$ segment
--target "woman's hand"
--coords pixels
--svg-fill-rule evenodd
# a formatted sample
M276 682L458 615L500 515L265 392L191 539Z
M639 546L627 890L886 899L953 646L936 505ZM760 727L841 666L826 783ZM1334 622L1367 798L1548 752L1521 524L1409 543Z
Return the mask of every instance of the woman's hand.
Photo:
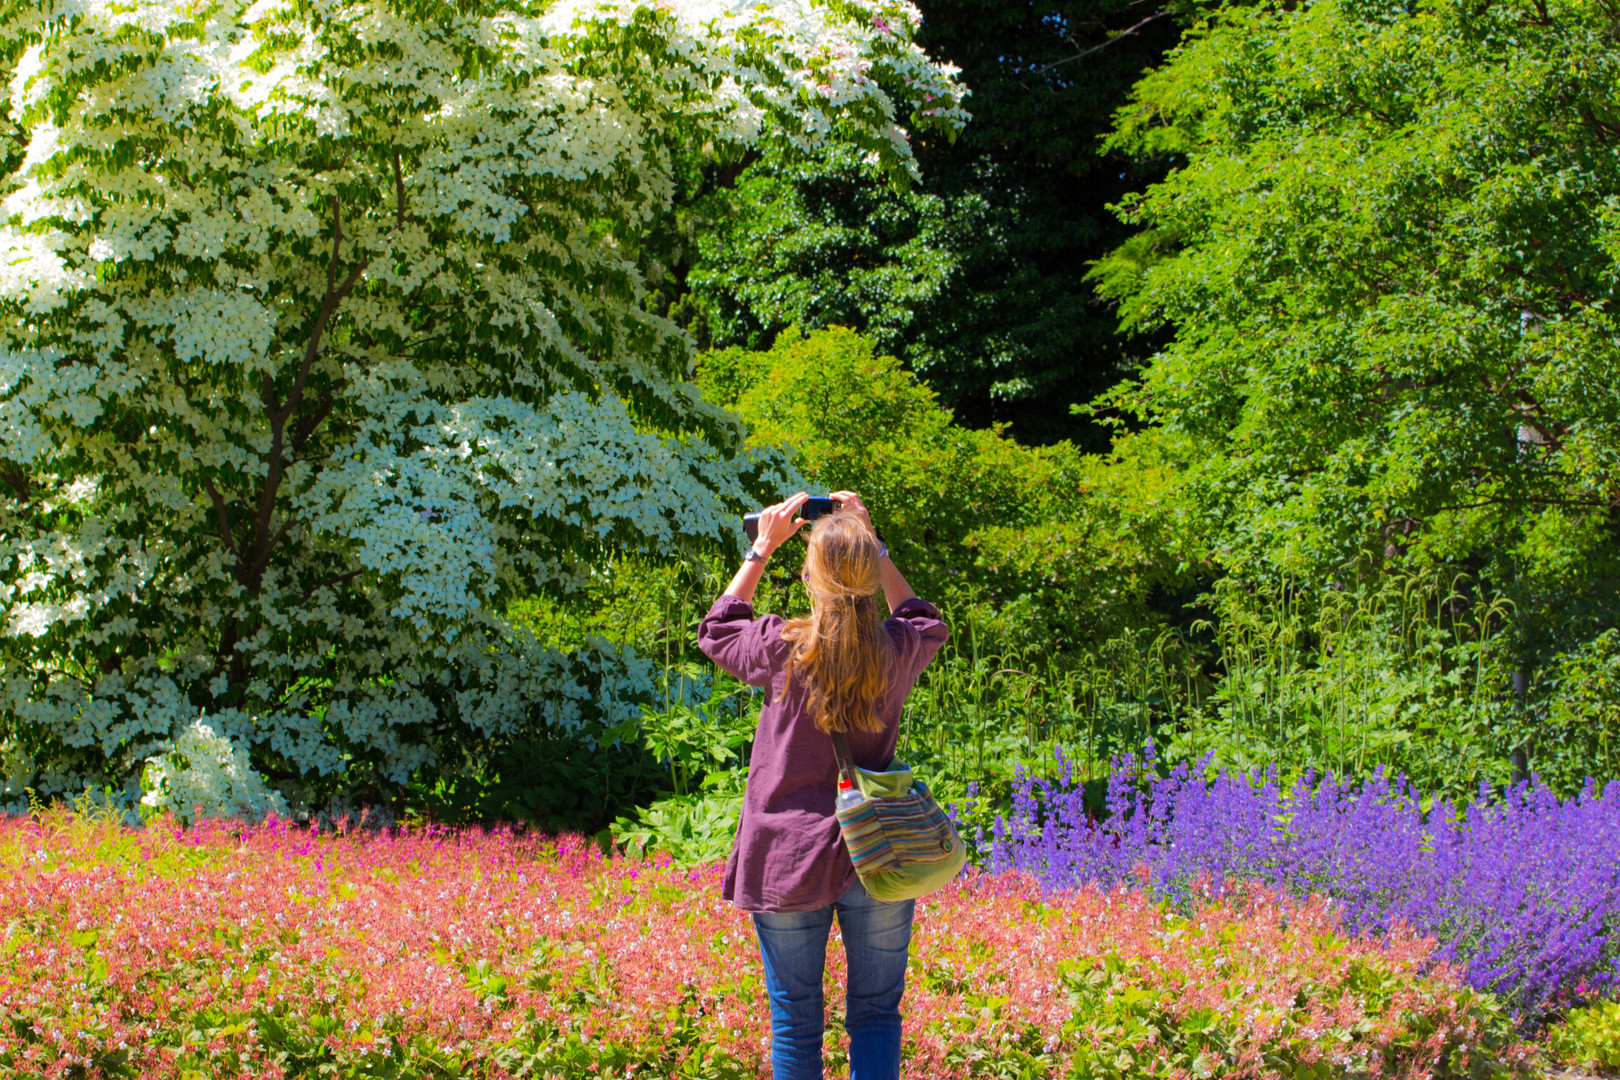
M779 503L765 508L760 512L754 549L767 558L780 545L795 534L807 521L796 516L809 495L802 491Z
M756 557L745 560L723 594L751 602L764 568L764 563L779 545L795 534L807 521L796 516L809 496L802 491L779 503L762 509L759 514L753 551Z
M839 501L843 507L855 514L871 529L875 532L869 512L862 501L859 495L854 492L845 490L831 493L831 497Z

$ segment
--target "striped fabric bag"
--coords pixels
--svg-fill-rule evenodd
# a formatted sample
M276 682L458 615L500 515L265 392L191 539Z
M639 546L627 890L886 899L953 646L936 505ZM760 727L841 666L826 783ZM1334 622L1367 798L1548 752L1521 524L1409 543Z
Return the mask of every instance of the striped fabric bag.
M897 759L888 771L876 772L855 767L845 735L838 731L831 735L841 776L849 780L860 798L841 801L836 813L842 834L858 876L871 896L884 902L917 898L941 888L956 876L966 862L965 847L955 828L923 782L914 778L909 767Z

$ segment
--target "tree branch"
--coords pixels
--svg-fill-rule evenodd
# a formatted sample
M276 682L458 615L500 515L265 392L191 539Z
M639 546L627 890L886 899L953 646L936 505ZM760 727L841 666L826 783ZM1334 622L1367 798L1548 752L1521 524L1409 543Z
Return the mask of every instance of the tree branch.
M26 504L32 501L33 486L25 473L20 468L12 466L0 467L0 478L15 491L20 501Z
M415 338L405 343L402 351L394 352L390 355L403 357L409 355L409 351L421 346L446 339L448 335L442 334L430 334Z
M226 506L224 501L210 477L204 476L203 485L213 504L218 522L220 535L225 544L227 549L233 556L237 555L237 548L228 521Z
M333 208L334 212L334 228L332 249L327 268L327 296L328 300L334 289L337 266L340 254L342 235L341 212L341 197L334 194ZM323 311L326 306L323 300Z
M273 537L270 532L276 497L284 472L284 459L287 448L287 422L301 407L308 378L317 357L325 330L342 302L352 290L369 264L369 258L358 261L339 285L337 278L343 235L341 220L341 200L335 198L333 246L327 269L327 291L311 332L304 356L285 401L277 408L273 402L273 391L267 375L265 393L271 429L271 444L268 455L268 471L255 517L254 542L251 556L244 565L239 559L239 580L256 592L272 549L296 520L289 520ZM305 440L330 409L329 403L299 437Z
M1544 506L1563 506L1586 507L1595 509L1612 508L1615 504L1614 500L1606 501L1598 497L1584 498L1564 498L1531 495L1518 497L1489 497L1474 502L1441 506L1434 509L1434 513L1481 508L1486 506L1521 503Z
M364 572L361 568L331 577L309 588L301 597L300 604L307 603L315 593L321 590L341 583L354 578Z
M312 414L301 419L290 441L290 448L295 455L299 453L308 439L334 408L334 398L329 394L323 394L318 401L316 411Z
M286 534L292 528L297 525L302 524L302 519L296 517L285 520L281 526L271 538L268 543L267 550L274 547Z
M1613 143L1620 134L1620 125L1607 122L1597 116L1589 105L1584 105L1578 110L1581 116L1604 143Z
M1167 12L1160 10L1146 17L1126 29L1095 46L1079 51L1074 55L1039 67L1034 70L1049 71L1060 66L1083 58L1099 51L1129 36L1133 36L1145 26L1165 16Z
M393 168L396 198L396 228L402 231L405 221L405 191L402 176L401 160L397 149L393 155Z

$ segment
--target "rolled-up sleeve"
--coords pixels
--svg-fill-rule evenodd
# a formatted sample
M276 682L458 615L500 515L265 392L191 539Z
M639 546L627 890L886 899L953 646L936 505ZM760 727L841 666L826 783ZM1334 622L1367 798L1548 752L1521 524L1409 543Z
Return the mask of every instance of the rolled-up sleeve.
M775 659L786 650L780 636L782 620L779 616L769 615L756 619L751 604L735 596L722 595L714 604L699 626L698 647L723 670L751 686L769 688Z
M907 667L913 679L928 665L949 637L948 627L941 621L938 609L932 604L918 598L911 598L900 605L892 614L889 624L896 625L900 631L899 643L901 663Z

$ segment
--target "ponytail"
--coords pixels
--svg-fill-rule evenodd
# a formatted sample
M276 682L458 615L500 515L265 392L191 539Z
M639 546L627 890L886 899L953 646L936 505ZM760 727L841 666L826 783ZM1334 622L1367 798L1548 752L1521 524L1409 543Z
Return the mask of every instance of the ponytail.
M874 599L879 585L879 541L865 522L852 514L840 512L817 519L812 525L805 565L805 582L813 600L810 616L786 622L781 637L793 645L786 668L789 682L799 673L805 677L812 714L823 732L880 731L884 725L878 710L886 692L890 649Z

